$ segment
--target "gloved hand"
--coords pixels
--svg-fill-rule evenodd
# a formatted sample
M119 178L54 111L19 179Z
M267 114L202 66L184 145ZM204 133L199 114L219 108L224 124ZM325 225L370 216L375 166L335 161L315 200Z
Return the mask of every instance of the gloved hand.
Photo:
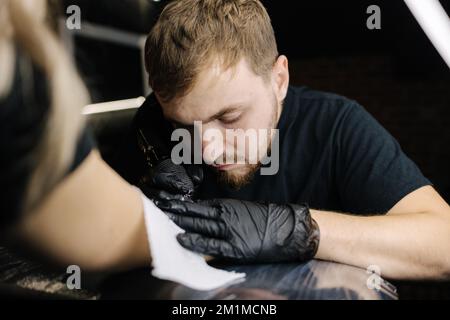
M161 209L178 225L187 232L178 236L178 240L185 248L202 254L234 260L248 262L269 262L307 261L314 257L318 249L320 234L317 223L313 220L307 206L291 204L285 205L265 204L229 199L219 200L199 201L194 203L179 201L156 201L156 205Z
M155 167L150 175L150 181L140 186L143 192L150 198L154 199L177 200L191 200L194 194L196 188L200 185L203 180L203 171L201 166L195 165L189 165L185 166L173 164L171 160L167 159Z
M147 168L140 178L138 186L144 192L146 196L152 199L158 198L169 199L191 199L197 186L200 185L203 179L203 172L201 166L193 165L188 165L184 166L175 164L171 161L170 157L172 149L171 136L174 128L164 117L162 109L154 94L150 95L146 100L143 106L140 108L133 124L138 146L141 152Z

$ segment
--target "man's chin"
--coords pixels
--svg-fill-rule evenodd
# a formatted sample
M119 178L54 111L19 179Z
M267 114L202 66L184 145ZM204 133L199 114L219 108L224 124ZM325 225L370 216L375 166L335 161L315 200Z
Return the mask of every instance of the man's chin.
M219 183L224 184L234 189L238 190L250 183L253 179L254 175L260 168L260 164L256 165L233 165L225 167L221 169L216 169L218 180Z

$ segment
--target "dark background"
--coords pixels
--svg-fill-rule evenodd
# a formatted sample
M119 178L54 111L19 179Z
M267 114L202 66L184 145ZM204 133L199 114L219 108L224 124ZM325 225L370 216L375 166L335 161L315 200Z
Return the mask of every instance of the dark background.
M325 1L301 1L295 4L278 3L266 1L276 31L280 52L285 54L291 59L291 83L297 85L306 85L318 89L338 93L358 101L399 141L404 150L419 166L447 201L450 201L450 75L448 68L402 1ZM366 8L373 3L381 7L382 30L367 30L366 25ZM450 1L441 1L448 13Z
M360 0L346 1L316 0L312 1L263 1L272 19L278 42L280 53L287 55L290 61L291 83L295 85L305 85L316 89L338 93L358 101L398 140L408 156L414 160L446 200L450 200L450 71L402 1L374 1ZM142 95L142 80L139 52L134 49L85 40L78 40L77 60L95 101L103 101L129 98ZM97 1L79 0L84 19L138 33L147 34L167 0L157 3L149 0L119 0ZM366 28L367 6L377 4L381 9L381 30L370 30ZM450 1L440 1L449 13Z

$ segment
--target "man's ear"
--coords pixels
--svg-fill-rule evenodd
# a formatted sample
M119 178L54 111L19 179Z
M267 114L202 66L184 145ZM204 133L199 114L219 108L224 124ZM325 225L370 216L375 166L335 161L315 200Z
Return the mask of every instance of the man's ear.
M288 60L286 56L280 55L276 61L273 67L272 74L272 80L274 89L277 99L280 103L285 99L289 85L289 69Z

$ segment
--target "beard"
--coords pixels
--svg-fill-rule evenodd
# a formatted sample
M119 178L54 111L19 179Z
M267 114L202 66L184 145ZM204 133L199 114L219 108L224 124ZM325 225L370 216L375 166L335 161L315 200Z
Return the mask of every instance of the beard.
M254 176L259 170L262 165L260 159L257 164L245 164L234 170L228 171L223 171L214 169L219 184L226 185L236 190L238 190L247 185L253 180ZM272 111L271 122L269 126L270 129L275 129L279 117L278 112L278 101L274 95L274 99ZM266 151L266 155L270 155L271 151L272 143L272 137L270 133L268 133L268 145Z
M246 165L241 168L231 171L227 172L225 171L215 170L217 178L219 184L226 185L236 190L240 189L251 182L255 174L261 166L260 162L258 164Z

